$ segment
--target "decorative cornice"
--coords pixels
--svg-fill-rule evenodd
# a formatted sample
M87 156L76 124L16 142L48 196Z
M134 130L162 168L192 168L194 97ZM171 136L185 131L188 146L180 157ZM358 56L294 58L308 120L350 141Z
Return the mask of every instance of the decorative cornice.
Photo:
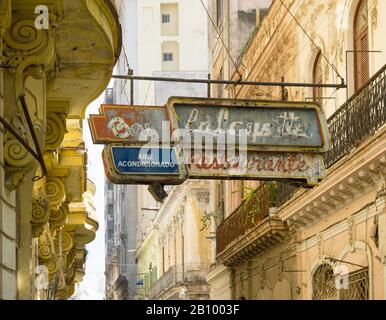
M319 233L307 239L302 240L297 246L297 251L302 252L307 250L317 245L321 238L324 241L328 240L344 232L348 231L348 235L349 239L352 238L352 243L355 243L354 229L358 225L374 217L379 214L383 214L383 211L386 207L386 202L384 197L378 199L373 203L357 212L347 218ZM352 233L350 236L350 228Z
M322 181L319 185L308 191L300 191L288 202L281 207L278 212L278 216L290 225L301 229L315 223L337 211L349 202L351 202L362 195L372 192L376 192L377 185L385 180L386 164L385 142L386 132L386 127L375 136L370 138L367 142L363 144L352 154L329 169L326 179Z
M280 219L268 217L265 220L245 234L228 245L221 253L217 255L217 260L221 263L227 266L232 267L236 266L244 262L248 258L253 258L259 253L264 252L284 241L288 233L288 229L284 223Z

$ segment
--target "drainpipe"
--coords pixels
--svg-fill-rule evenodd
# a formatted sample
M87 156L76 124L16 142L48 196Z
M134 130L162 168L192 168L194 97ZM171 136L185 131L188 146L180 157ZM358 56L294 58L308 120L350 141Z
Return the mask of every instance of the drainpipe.
M182 261L182 279L184 279L185 264L185 260L184 243L184 234L183 227L182 225L181 232L181 239Z

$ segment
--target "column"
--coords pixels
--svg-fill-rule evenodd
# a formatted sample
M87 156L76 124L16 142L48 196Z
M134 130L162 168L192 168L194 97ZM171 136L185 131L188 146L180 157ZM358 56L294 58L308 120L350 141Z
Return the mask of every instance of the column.
M0 125L0 299L17 299L16 284L16 221L15 217L17 217L15 192L11 192L5 188L5 166L4 151L3 147L5 142L4 139L4 130L3 125ZM5 64L3 57L3 41L6 30L9 26L11 16L10 12L11 8L9 7L7 2L3 1L0 4L0 63ZM0 69L0 116L4 118L4 79L5 75L8 71L4 69Z

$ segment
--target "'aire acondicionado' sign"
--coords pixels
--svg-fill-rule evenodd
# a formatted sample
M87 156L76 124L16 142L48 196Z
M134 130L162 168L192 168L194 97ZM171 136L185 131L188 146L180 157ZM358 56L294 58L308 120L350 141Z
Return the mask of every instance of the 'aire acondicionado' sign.
M91 115L89 121L94 143L107 144L103 153L103 158L107 176L115 183L128 184L151 184L155 182L163 184L180 184L187 179L251 179L294 180L303 181L305 185L314 185L326 176L322 154L329 150L329 136L325 116L320 107L314 103L192 98L174 98L169 99L165 107L102 105L99 115Z

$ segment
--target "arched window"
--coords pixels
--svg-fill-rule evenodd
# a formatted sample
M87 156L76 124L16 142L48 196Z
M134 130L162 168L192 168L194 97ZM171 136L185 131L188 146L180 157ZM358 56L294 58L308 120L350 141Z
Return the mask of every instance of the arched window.
M348 266L347 271L347 279L341 278L339 288L337 285L339 278L335 278L333 267L329 264L325 263L319 266L314 273L312 279L312 300L369 300L369 271L368 266L363 266L363 268L359 268L350 262L353 261L358 262L352 257L347 257L344 259L348 262L344 266Z
M325 263L319 266L315 272L312 279L312 286L313 290L312 297L313 300L338 300L338 291L336 287L335 282L334 273L331 265Z
M354 24L354 50L357 53L354 53L355 61L355 89L356 91L362 87L365 82L369 79L369 55L368 50L369 50L368 27L368 17L367 0L361 0L359 4L355 15Z
M316 84L322 84L323 82L323 73L321 59L322 56L320 51L319 51L316 57L313 68L313 83ZM314 87L313 92L314 101L318 103L322 104L323 89L319 87Z

